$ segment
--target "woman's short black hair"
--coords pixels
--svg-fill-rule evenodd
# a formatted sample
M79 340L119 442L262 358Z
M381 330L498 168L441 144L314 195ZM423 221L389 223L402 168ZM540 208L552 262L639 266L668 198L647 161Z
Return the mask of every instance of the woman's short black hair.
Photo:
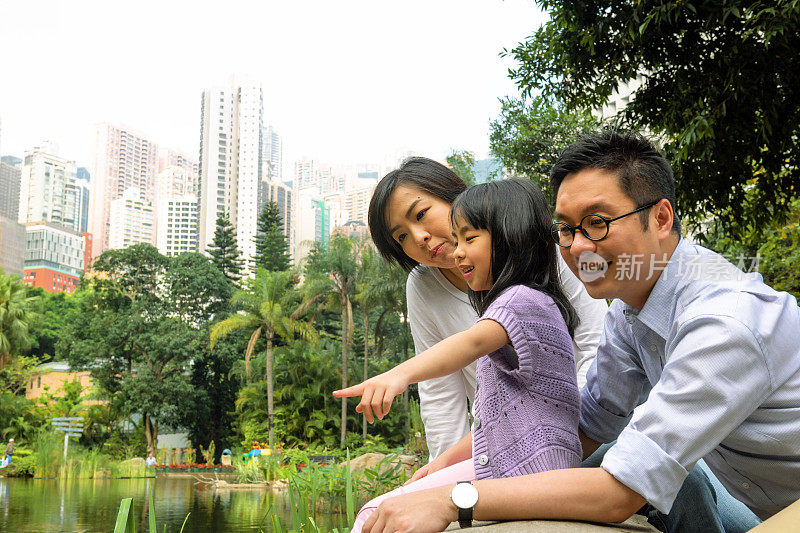
M614 173L617 177L621 190L639 206L661 199L668 199L674 211L672 231L680 235L680 221L676 210L674 176L670 164L649 139L635 131L609 128L587 134L565 149L559 156L550 173L550 180L553 191L557 195L559 187L567 175L576 173L588 168L599 169ZM647 230L649 211L642 211L639 215L643 230Z
M368 225L372 239L381 255L387 260L396 262L407 271L412 270L418 263L406 255L399 243L390 235L386 217L386 212L391 195L400 186L412 187L432 195L450 204L466 187L465 182L449 168L433 160L423 157L411 157L403 162L400 167L390 172L380 180L371 198L368 213Z
M524 285L544 292L553 299L561 312L571 337L578 324L578 316L563 290L559 279L556 246L550 232L552 217L543 193L532 181L521 179L510 179L489 182L473 186L459 195L452 204L451 223L458 215L474 228L487 230L491 236L491 256L492 288L486 291L469 291L470 301L480 316L505 289L514 285Z

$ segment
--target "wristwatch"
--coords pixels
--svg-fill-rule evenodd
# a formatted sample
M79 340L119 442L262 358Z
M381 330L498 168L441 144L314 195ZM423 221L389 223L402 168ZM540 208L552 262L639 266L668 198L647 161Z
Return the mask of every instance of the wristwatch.
M457 482L451 493L451 498L458 509L458 520L461 528L471 527L473 514L473 509L478 500L478 491L470 481Z

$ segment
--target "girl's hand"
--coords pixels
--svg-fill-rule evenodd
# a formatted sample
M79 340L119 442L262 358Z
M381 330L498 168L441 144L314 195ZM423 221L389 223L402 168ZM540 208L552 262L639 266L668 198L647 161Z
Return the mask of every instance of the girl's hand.
M433 463L429 463L419 468L415 473L414 473L412 477L403 484L404 486L414 482L426 476L432 472L431 467Z
M345 389L334 391L333 395L337 397L347 397L362 396L361 400L356 409L358 413L363 413L369 423L373 423L375 418L382 419L389 411L395 397L404 392L408 385L406 378L396 368L387 372L371 378L360 384Z
M447 460L446 454L442 454L429 463L419 468L409 480L404 483L404 486L423 478L424 477L451 465L452 463Z

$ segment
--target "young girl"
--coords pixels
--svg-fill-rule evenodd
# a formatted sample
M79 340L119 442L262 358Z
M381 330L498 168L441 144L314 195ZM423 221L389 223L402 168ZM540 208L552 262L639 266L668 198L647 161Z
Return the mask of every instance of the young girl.
M454 258L470 289L470 300L480 317L476 325L446 339L395 368L355 386L333 393L337 396L363 396L356 409L371 422L386 415L395 396L401 394L410 383L450 374L478 359L478 386L471 433L437 459L439 470L424 469L405 486L372 500L360 511L353 531L360 531L367 518L384 498L461 481L523 475L549 470L580 466L581 447L578 435L579 400L571 337L578 319L559 283L554 240L550 236L551 215L540 190L528 180L504 180L474 186L457 197L450 213L456 248Z

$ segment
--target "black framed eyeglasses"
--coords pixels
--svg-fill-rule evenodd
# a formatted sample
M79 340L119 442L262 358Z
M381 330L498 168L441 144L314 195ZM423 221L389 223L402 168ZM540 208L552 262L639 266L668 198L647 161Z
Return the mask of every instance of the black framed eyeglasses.
M634 210L619 216L613 218L609 218L596 214L589 214L583 217L578 225L572 226L562 222L554 222L551 227L551 233L553 240L560 246L566 248L571 246L574 240L575 231L580 230L583 235L588 239L592 241L599 241L603 239L608 235L610 223L633 214L651 208L661 200L659 199L641 206Z

